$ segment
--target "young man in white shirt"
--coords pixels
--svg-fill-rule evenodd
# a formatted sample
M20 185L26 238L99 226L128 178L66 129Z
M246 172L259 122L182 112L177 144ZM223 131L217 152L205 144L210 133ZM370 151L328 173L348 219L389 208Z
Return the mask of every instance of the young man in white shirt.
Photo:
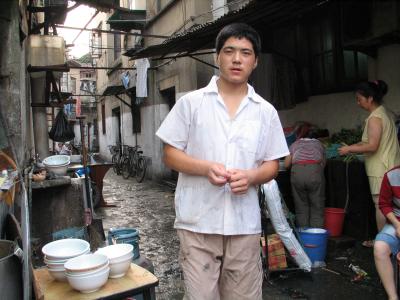
M277 112L272 105L259 96L247 82L252 71L257 65L257 58L261 49L260 37L254 29L244 23L234 23L223 28L218 35L216 41L216 61L220 70L219 77L214 76L206 87L187 94L179 99L156 133L164 143L164 162L170 168L180 172L175 197L176 220L175 225L180 241L180 263L183 271L186 288L186 298L199 300L238 299L261 299L262 277L259 242L261 229L261 221L256 186L266 182L276 177L279 165L278 159L289 154L282 128Z

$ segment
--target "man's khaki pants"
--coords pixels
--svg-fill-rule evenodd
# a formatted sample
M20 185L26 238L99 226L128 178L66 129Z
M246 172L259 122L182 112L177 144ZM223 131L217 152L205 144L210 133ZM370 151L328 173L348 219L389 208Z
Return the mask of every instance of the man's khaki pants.
M212 234L206 234L196 233L185 230L177 230L180 241L180 254L179 258L185 281L186 291L184 299L193 300L262 300L262 283L263 279L260 252L260 234L227 236Z

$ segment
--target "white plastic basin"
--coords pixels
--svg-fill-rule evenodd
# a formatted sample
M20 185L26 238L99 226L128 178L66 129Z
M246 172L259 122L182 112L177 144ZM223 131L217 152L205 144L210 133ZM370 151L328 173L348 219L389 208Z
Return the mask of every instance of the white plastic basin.
M66 175L68 166L70 163L70 156L66 155L55 155L47 157L43 161L43 163L46 168L49 172L52 172L58 175Z
M43 164L49 166L58 166L65 165L70 163L70 156L66 155L54 155L48 157L43 160Z

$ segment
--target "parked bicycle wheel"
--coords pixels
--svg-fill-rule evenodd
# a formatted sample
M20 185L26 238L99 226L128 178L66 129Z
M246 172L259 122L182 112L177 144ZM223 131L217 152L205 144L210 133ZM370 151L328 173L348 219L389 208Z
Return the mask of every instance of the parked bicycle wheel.
M146 173L147 163L144 157L139 157L138 162L137 160L136 177L136 181L139 183L141 183L144 179Z
M113 169L114 173L119 174L118 169L118 154L114 154L112 157Z
M122 176L124 179L128 179L130 175L131 168L130 167L130 161L129 157L126 157L122 163L121 170L122 168Z

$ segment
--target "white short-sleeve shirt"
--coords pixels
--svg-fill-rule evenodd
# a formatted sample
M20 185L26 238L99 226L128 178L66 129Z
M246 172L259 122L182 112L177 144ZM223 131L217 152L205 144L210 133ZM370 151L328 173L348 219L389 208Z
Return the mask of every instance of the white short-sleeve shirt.
M206 87L189 93L180 98L162 123L156 134L163 142L183 151L190 156L199 159L217 162L223 164L227 170L232 169L249 169L256 168L266 161L278 159L289 154L282 127L277 112L273 106L257 94L252 87L248 84L248 94L242 101L234 117L230 117L223 101L218 92L217 82L218 77L214 76ZM175 196L175 207L176 211L175 228L201 233L229 235L256 234L261 232L260 210L256 188L251 186L245 195L234 195L230 190L229 183L221 187L212 185L206 177L179 173Z

